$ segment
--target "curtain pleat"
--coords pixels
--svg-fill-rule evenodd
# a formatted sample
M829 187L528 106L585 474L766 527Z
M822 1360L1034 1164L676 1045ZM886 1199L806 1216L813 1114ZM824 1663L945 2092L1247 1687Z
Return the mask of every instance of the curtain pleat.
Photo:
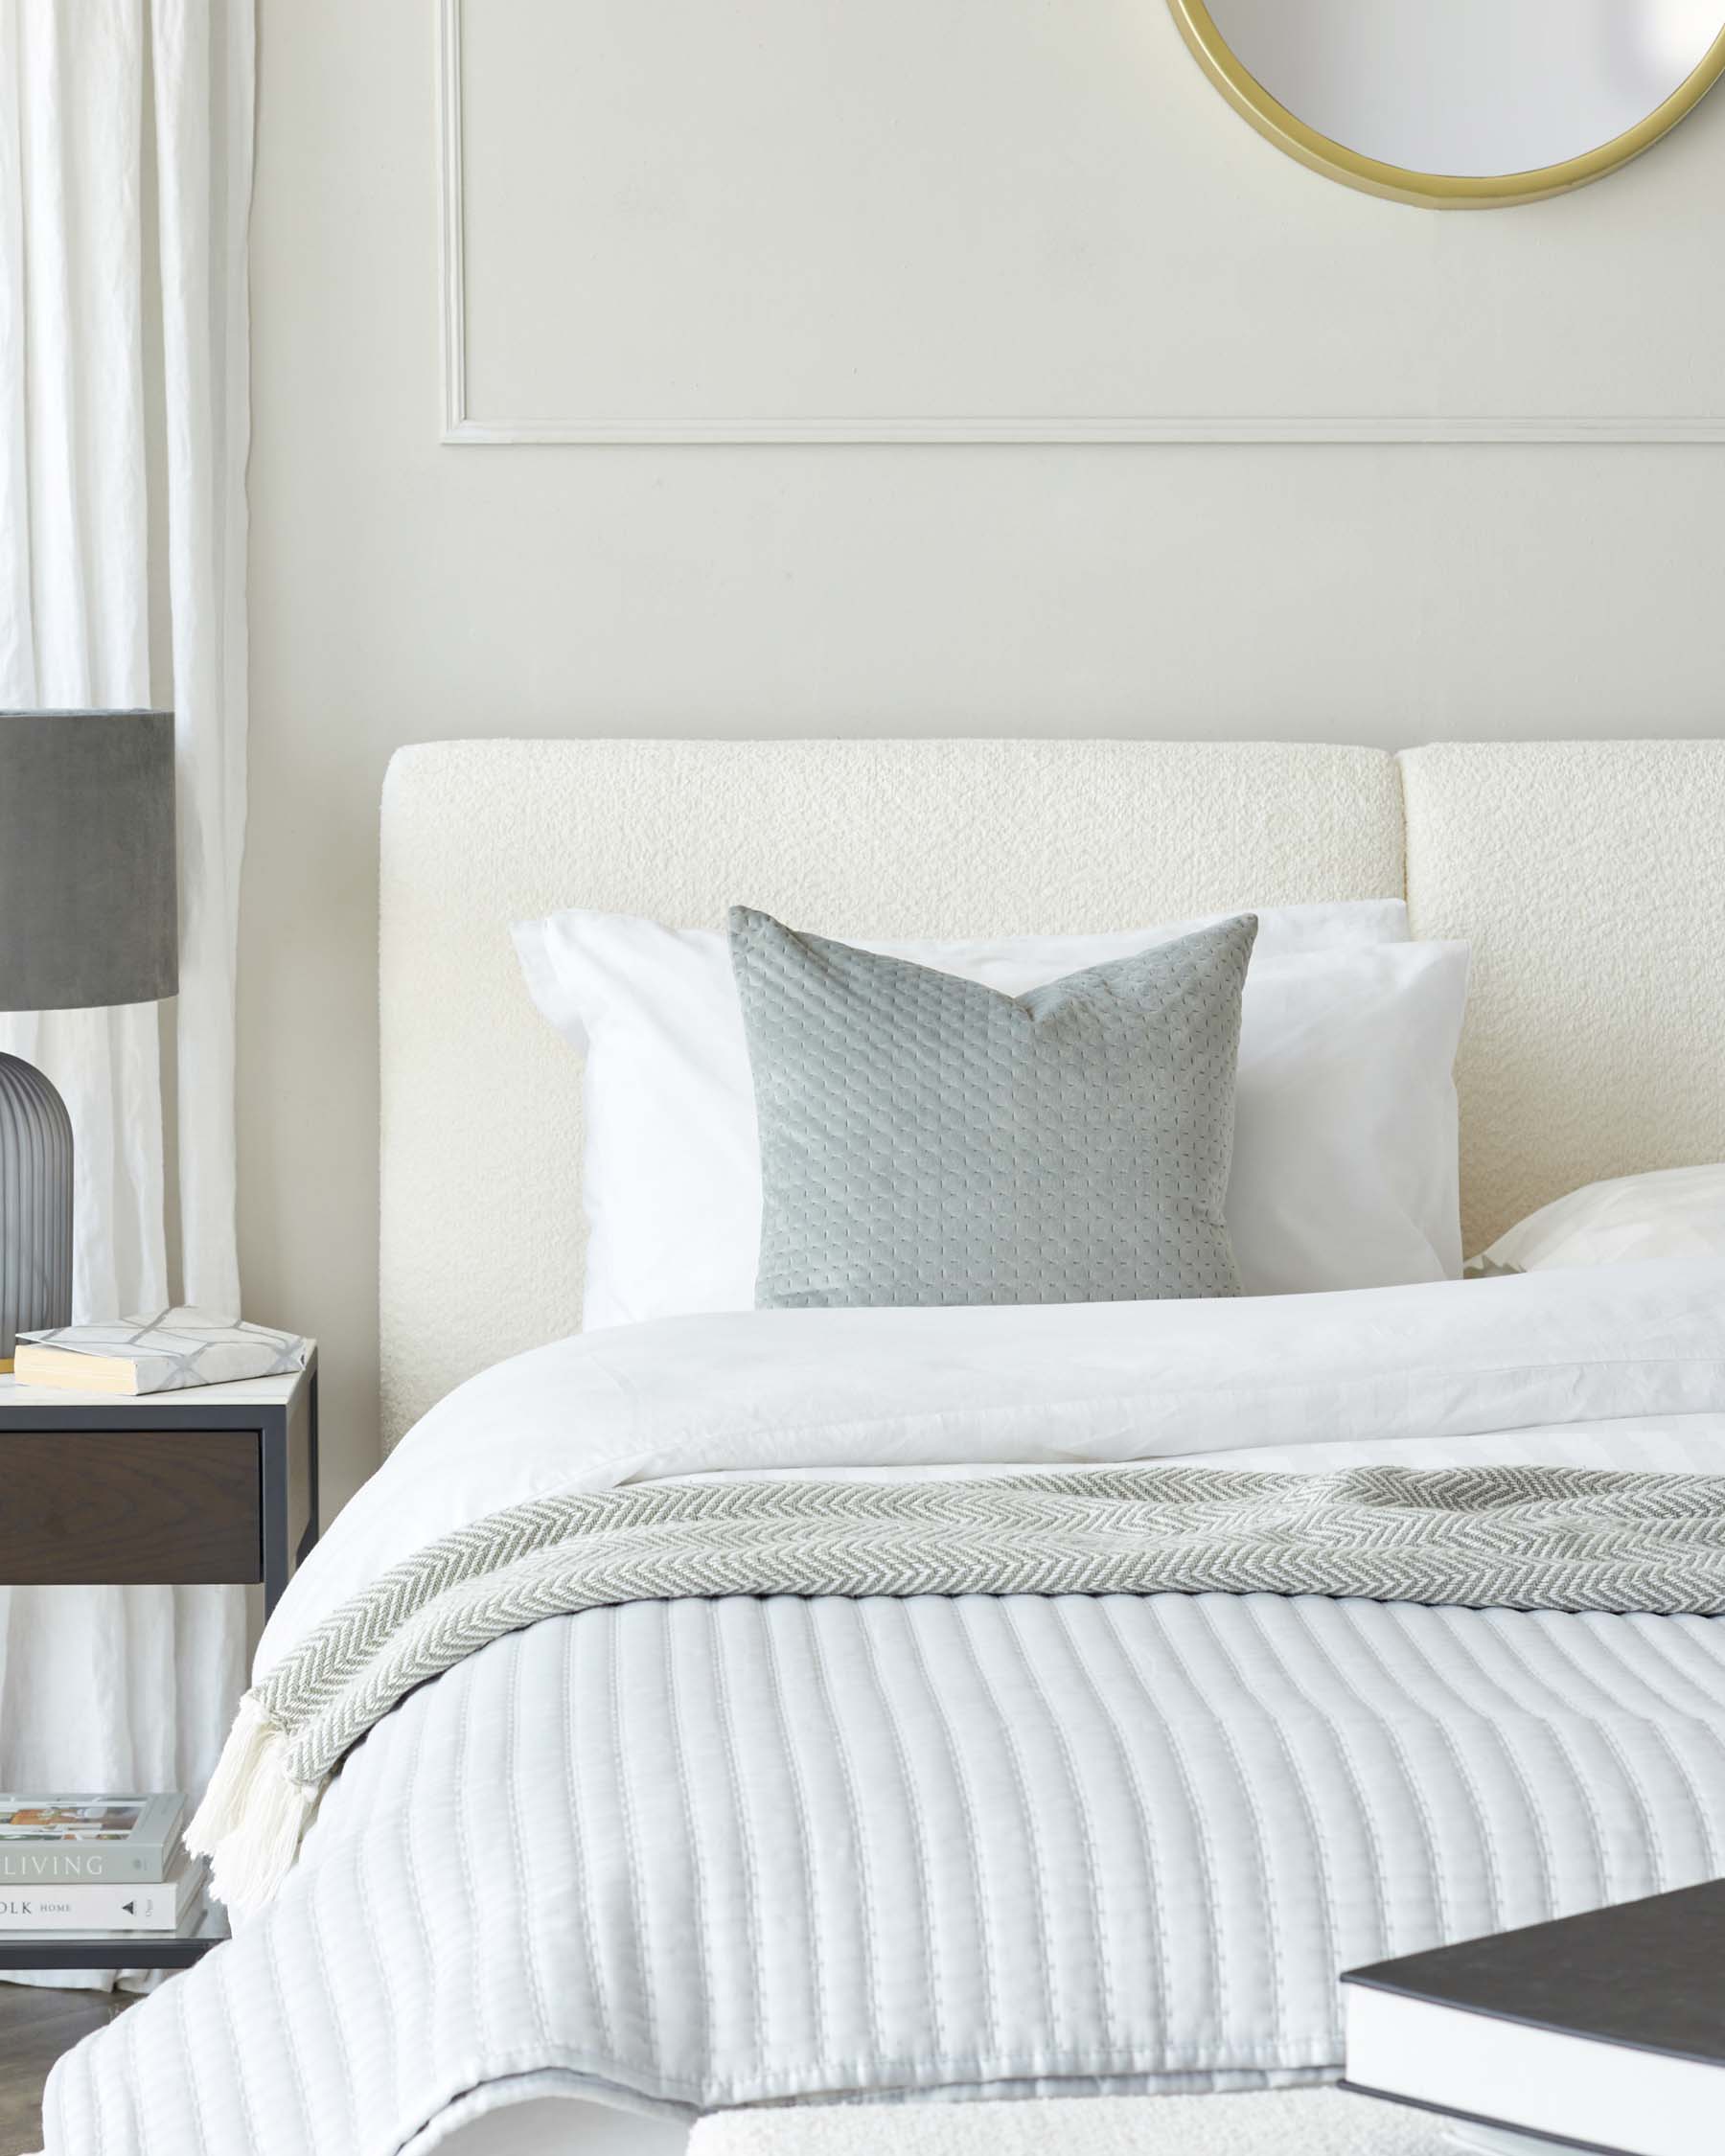
M251 182L253 26L249 0L0 0L0 707L143 705L150 701L150 601L153 574L169 590L180 802L181 996L167 1011L176 1033L183 1281L187 1298L236 1311L233 1102L234 949L243 822L245 693L246 222ZM0 1787L45 1789L202 1788L244 1677L244 1597L236 1588L0 1589ZM169 1301L160 1010L150 1007L0 1016L0 1046L41 1067L65 1096L75 1132L75 1317L113 1317ZM150 562L147 428L155 424L165 448L167 560ZM147 410L144 324L156 314L159 302L163 410ZM146 98L153 96L155 233L148 235ZM160 292L145 287L159 261Z
M245 819L246 539L245 467L249 444L247 230L252 183L255 29L251 7L216 0L153 0L153 72L158 156L169 542L182 849L197 869L182 878L178 1041L180 1250L186 1301L240 1315L235 1228L235 1007L240 876Z

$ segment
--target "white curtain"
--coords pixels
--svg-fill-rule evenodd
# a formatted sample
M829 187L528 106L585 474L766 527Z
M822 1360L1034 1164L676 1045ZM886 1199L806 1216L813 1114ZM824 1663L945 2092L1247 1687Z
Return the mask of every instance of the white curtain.
M0 0L0 707L141 705L172 690L178 757L181 951L175 1004L0 1018L0 1045L44 1068L68 1102L76 1141L75 1316L113 1316L165 1303L176 1285L188 1300L237 1312L233 1089L235 947L244 810L245 682L246 228L251 184L254 42L251 0ZM202 1786L242 1680L244 1600L236 1589L0 1589L0 1786L95 1790ZM162 1026L173 1026L177 1144L167 1142L162 1079ZM169 1250L167 1175L176 1162L178 1251Z

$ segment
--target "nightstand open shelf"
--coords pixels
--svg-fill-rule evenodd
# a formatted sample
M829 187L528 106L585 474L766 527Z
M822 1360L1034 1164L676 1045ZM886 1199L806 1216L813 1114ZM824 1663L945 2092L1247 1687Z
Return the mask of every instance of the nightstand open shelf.
M283 1377L131 1397L20 1386L12 1376L0 1377L0 1585L261 1583L266 1616L318 1536L317 1367L314 1348L304 1370ZM228 1936L221 1907L206 1902L196 1928L184 1933L0 1933L0 1969L184 1968Z
M181 1968L189 1966L229 1937L228 1923L219 1904L205 1901L194 1929L176 1934L140 1933L87 1935L43 1933L0 1935L0 1969L58 1970L125 1968Z

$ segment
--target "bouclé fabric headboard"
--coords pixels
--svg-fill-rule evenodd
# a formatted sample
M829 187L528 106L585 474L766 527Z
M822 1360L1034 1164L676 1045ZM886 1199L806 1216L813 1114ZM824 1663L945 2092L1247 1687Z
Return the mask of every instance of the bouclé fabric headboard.
M1460 1059L1463 1246L1476 1253L1533 1208L1589 1181L1657 1168L1725 1160L1725 741L1438 745L1404 753L1409 912L1415 936L1465 938L1473 947L1468 1014Z
M392 762L384 791L381 872L381 1349L385 1443L459 1380L504 1356L575 1329L582 1296L579 1062L527 1001L507 925L571 905L717 928L739 901L820 932L883 936L1096 930L1245 906L1397 895L1403 890L1402 817L1395 764L1385 752L1350 747L1134 742L829 740L753 743L609 741L452 742L403 748Z
M508 923L572 905L718 927L737 901L841 937L1113 929L1246 905L1408 894L1415 935L1468 939L1476 960L1460 1066L1464 1246L1474 1252L1534 1206L1609 1174L1725 1158L1725 741L1448 745L1392 755L1356 747L1139 742L828 741L764 743L607 741L450 742L401 750L385 783L381 883L382 1158L381 1341L385 1442L466 1375L578 1324L582 1265L580 1065L527 1000L508 934Z

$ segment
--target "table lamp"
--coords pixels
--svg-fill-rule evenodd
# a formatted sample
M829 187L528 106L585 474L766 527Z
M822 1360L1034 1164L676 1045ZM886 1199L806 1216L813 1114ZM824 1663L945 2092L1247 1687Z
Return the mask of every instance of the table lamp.
M0 712L0 1012L110 1006L171 998L177 990L177 925L172 714L154 711ZM71 1322L74 1135L65 1106L50 1080L26 1062L0 1052L0 1370L10 1370L16 1333Z

